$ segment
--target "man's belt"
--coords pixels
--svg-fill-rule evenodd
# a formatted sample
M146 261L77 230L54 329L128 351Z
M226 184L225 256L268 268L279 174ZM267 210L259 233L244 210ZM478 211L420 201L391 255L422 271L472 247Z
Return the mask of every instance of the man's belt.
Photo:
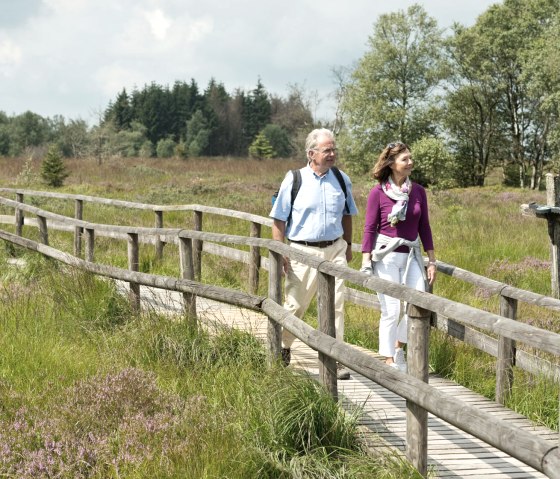
M290 240L291 243L302 244L306 246L316 247L321 248L325 248L334 244L337 240L331 240L314 242L310 241L304 241Z

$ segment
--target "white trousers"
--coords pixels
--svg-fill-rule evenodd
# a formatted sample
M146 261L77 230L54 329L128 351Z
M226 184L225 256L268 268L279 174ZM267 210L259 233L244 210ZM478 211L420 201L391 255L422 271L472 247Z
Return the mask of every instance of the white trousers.
M294 260L290 260L290 267L285 280L285 300L284 307L298 318L302 318L317 290L317 270ZM332 245L325 248L311 247L291 242L292 247L340 265L347 265L346 256L347 242L341 238ZM335 279L335 331L337 339L343 340L344 328L344 300L345 288L343 280ZM290 349L296 337L284 328L282 335L282 346Z
M378 293L381 308L381 312L379 328L379 355L386 357L393 357L395 353L395 345L397 341L407 343L407 330L408 316L403 312L403 318L399 321L401 314L401 300L382 294ZM380 278L391 281L411 287L421 291L425 291L425 282L419 265L417 261L412 261L409 268L407 278L403 277L405 272L408 255L408 253L390 252L382 260L375 263L374 273Z

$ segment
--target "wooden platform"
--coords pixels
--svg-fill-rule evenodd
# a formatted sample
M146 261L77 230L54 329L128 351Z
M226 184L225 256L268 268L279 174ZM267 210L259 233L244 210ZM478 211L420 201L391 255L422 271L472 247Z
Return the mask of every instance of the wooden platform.
M492 478L546 478L543 474L463 431L430 414L429 418L428 457L430 477L447 478ZM349 410L358 406L362 408L360 427L369 446L375 448L389 448L404 456L406 445L406 413L404 399L353 371L349 380L338 381L339 395L344 406ZM197 309L200 322L209 328L219 325L226 325L250 331L260 338L266 338L267 320L266 316L225 304L198 298ZM547 439L554 445L558 445L558 433L542 427L536 427L524 417L459 385L436 375L430 375L429 382L438 389L472 405L488 410L522 428ZM141 287L144 307L175 313L181 312L181 295ZM292 368L304 371L312 377L318 378L317 353L297 339L292 348Z

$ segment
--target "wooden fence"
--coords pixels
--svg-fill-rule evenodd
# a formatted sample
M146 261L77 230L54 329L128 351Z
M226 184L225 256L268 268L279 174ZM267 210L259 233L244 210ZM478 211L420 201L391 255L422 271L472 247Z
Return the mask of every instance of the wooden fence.
M76 195L1 189L16 196L16 201L0 197L0 204L14 211L15 234L0 230L0 238L93 273L129 282L131 300L136 308L140 306L139 285L145 285L183 293L185 310L193 320L196 316L194 297L199 296L263 312L269 317L268 346L271 361L280 358L281 328L285 328L319 353L320 380L337 400L336 361L341 363L406 399L407 403L407 457L423 475L427 473L427 416L429 412L496 447L553 478L560 478L560 456L558 446L511 425L439 391L427 384L430 319L433 324L497 357L497 397L502 401L511 389L513 365L538 372L547 371L558 379L558 365L537 359L515 348L516 341L557 358L560 354L560 335L515 321L518 300L559 311L559 300L515 288L440 262L437 270L500 295L500 314L490 313L425 292L421 292L307 255L282 243L260 237L262 225L270 226L270 219L240 212L198 205L172 206L148 205ZM403 374L334 337L334 277L343 278L347 283L402 299L409 305L410 327L408 350L409 375ZM281 307L281 275L282 255L315 267L319 273L317 331ZM200 283L202 250L241 261L249 265L250 292L246 293ZM84 202L155 211L155 228L106 225L83 221ZM163 255L164 244L173 243L179 246L180 279L138 272L140 242L154 242L158 258ZM95 236L105 236L128 241L128 270L95 263ZM249 237L202 232L203 213L219 214L251 222ZM24 204L27 195L75 200L75 219ZM194 229L163 228L163 211L193 211ZM49 228L74 232L74 254L65 253L49 246ZM348 288L347 299L361 305L376 307L373 294ZM261 267L269 271L268 296L256 295ZM40 234L40 243L22 237L25 224L37 224ZM220 242L249 248L249 252L222 246ZM80 258L82 235L85 239L84 259ZM29 221L27 215L35 215L36 223ZM268 259L260 256L263 250L268 250ZM496 335L497 340L479 330Z

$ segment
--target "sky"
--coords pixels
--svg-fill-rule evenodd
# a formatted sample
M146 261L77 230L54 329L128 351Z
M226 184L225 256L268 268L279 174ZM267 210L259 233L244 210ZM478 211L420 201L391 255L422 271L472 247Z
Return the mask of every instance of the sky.
M106 106L124 87L128 91L152 83L172 86L175 81L189 82L194 79L202 92L212 77L232 93L238 88L250 92L260 80L269 93L284 97L294 84L308 95L316 120L328 120L334 117L333 93L336 88L335 69L350 68L367 52L368 38L379 15L406 9L419 2L442 29L449 29L455 21L469 27L495 0L427 0L423 1L395 0L247 0L0 0L0 110L11 116L31 111L45 117L61 115L68 119L81 119L95 125Z

